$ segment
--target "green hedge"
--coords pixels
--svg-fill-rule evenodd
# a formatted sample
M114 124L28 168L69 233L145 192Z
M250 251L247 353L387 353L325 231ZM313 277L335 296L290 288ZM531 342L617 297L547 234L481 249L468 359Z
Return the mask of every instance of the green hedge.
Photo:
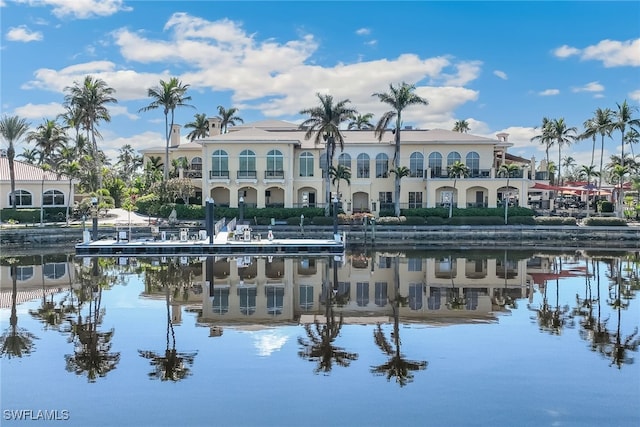
M576 219L572 217L535 217L535 225L552 226L567 226L576 225Z
M615 208L614 204L612 202L606 201L602 201L598 202L598 211L604 213L610 213L614 212Z
M0 211L0 219L2 222L15 221L18 223L40 223L41 208L34 209L30 208L21 208L14 211L13 208L5 208ZM43 218L45 222L50 222L65 221L66 211L66 207L45 207L43 210Z
M298 226L302 214L306 219L324 215L324 209L320 208L245 208L244 215L245 220L262 219L266 219L265 225L270 222L271 217L277 220L287 220L290 218L297 218ZM193 205L175 204L174 203L162 205L159 209L157 215L166 218L170 215L172 209L176 209L177 218L180 220L203 220L205 217L205 207L200 205ZM228 219L239 217L239 208L221 207L216 206L214 210L215 219L225 217ZM142 200L142 205L137 201L138 213L146 214L155 202L153 198ZM263 220L258 220L258 224L264 222Z
M528 216L515 216L511 217L508 217L508 224L511 225L536 225L536 221L534 217Z
M628 226L627 222L623 218L601 217L591 217L584 220L584 225L589 226Z
M454 208L452 211L452 217L500 217L504 218L504 208L468 208L464 209ZM401 209L401 215L406 216L417 216L426 218L433 217L448 218L449 214L449 210L446 208L439 207L435 208ZM529 216L533 217L535 213L532 209L520 207L512 207L508 209L508 216L519 217L524 217ZM384 216L381 211L379 216Z
M453 217L448 219L448 224L451 225L504 225L504 219L499 217L491 216L481 216L477 217L465 216L458 217Z

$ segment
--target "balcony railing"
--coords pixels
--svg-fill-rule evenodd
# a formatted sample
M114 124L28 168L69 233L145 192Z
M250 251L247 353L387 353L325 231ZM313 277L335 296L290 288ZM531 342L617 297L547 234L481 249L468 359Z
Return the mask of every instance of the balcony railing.
M285 175L284 171L282 170L268 170L266 171L265 172L265 179L284 179Z
M186 172L186 178L194 179L198 179L202 178L202 171L200 170L191 170Z
M212 179L228 179L229 177L229 171L227 170L213 170L209 171L209 178Z
M411 170L409 176L415 178L422 178L424 175L424 171L423 169L420 169L416 170Z
M240 170L238 171L237 172L237 179L256 179L257 177L257 171L253 170Z

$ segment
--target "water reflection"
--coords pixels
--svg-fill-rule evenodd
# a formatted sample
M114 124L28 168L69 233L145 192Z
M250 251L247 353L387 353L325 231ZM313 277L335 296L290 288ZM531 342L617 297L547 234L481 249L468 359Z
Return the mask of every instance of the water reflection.
M138 356L149 360L151 379L178 381L190 377L198 351L181 349L174 325L181 324L183 312L195 313L196 325L209 327L210 336L223 339L224 329L254 330L286 325L302 327L297 337L297 356L314 364L313 372L329 375L334 367L351 367L359 358L359 352L341 337L344 325L359 324L372 326L373 348L388 358L384 363L372 364L369 371L403 386L414 380L414 375L428 367L427 353L408 358L402 352L401 324L446 325L498 322L499 317L519 310L520 302L530 311L531 322L543 333L558 336L573 328L589 348L618 369L633 362L639 343L637 316L627 315L638 291L640 263L637 253L622 254L579 252L564 255L502 250L491 254L442 250L437 252L353 252L339 258L255 257L74 258L63 254L0 259L3 307L10 308L9 325L2 334L2 354L7 357L23 357L35 351L36 334L18 326L17 305L34 299L40 302L27 311L42 327L42 334L63 333L73 348L64 358L67 370L94 382L118 367L122 352L112 349L116 329L102 327L107 311L103 301L105 292L116 292L134 276L143 278L139 298L165 302L162 346L136 349ZM567 298L566 291L568 284L578 284L580 289Z

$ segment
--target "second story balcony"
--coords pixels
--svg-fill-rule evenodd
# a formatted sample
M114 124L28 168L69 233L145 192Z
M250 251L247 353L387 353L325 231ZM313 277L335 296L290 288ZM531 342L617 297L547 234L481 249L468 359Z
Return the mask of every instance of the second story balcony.
M256 179L257 177L257 171L255 170L238 170L237 173L237 179Z
M266 170L264 173L264 178L267 179L276 179L280 180L285 178L285 172L282 170Z
M229 171L227 170L212 170L210 171L209 172L209 178L212 179L229 179Z

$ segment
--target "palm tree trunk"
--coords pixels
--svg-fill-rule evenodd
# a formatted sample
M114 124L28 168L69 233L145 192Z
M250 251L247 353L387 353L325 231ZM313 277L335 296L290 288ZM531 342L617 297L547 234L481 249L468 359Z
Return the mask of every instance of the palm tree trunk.
M169 151L170 137L171 133L168 122L168 112L165 112L165 129L166 133L165 150L165 155L163 175L164 182L168 181L169 169ZM173 122L173 117L172 120Z
M15 181L15 164L14 166L15 149L12 142L11 144L10 142L7 152L8 161L9 165L10 181L11 193L10 192L11 198L11 204L14 211L16 211L17 207L17 203L15 191L16 184Z
M399 112L398 115L396 124L395 141L394 164L395 171L399 170L400 164L400 137L401 115ZM398 217L400 216L400 174L396 173L394 180L394 200L395 216Z
M603 165L604 147L604 134L602 134L601 145L600 163L599 174L598 191L598 195L599 197L601 192L602 176Z
M330 216L331 202L331 191L330 187L331 185L329 173L330 169L330 165L333 156L332 152L333 142L333 137L329 136L327 139L326 149L326 153L325 178L325 216Z

